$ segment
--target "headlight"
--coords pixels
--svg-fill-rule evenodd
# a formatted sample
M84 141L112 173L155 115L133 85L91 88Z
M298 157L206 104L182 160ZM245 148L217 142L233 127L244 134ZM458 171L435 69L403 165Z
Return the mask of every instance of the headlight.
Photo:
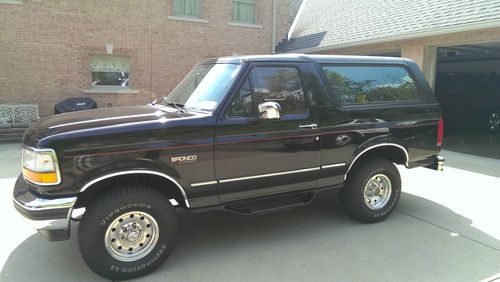
M57 156L53 150L49 149L39 149L24 147L22 153L23 175L26 180L31 182L35 184L44 185L55 185L60 183L60 175L58 165Z

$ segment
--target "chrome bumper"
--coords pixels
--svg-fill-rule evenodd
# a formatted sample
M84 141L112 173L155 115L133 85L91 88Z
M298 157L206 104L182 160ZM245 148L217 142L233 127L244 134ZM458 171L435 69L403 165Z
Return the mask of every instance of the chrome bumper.
M444 169L445 158L441 156L437 155L439 156L436 156L436 170L439 171L443 171Z
M13 202L15 207L20 214L24 216L31 226L35 229L37 229L40 234L48 240L53 241L64 240L69 239L70 229L71 213L76 202L77 198L73 197L50 199L41 198L36 196L29 190L27 185L22 178L21 175L16 182L13 195Z

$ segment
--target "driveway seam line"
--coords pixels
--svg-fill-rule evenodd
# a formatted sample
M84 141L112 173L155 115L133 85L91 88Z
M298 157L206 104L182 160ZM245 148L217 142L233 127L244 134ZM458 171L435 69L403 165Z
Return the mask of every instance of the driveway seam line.
M459 234L459 236L465 238L478 244L494 250L498 252L500 252L500 249L497 248L486 244L477 240L457 232L455 232L455 231L439 225L419 217L413 215L403 211L396 209L397 211L406 215L413 218L429 224L444 230L455 233Z

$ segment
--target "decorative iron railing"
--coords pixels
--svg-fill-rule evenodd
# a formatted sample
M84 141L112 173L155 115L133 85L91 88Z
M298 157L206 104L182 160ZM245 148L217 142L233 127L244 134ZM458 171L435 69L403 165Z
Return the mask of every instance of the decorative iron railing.
M38 104L24 104L10 105L0 104L0 128L19 127L26 127L31 123L39 119Z

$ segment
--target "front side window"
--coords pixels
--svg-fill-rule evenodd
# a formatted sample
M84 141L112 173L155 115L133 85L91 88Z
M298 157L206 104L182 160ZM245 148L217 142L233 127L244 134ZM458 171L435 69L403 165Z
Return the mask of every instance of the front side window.
M278 104L280 113L281 116L305 113L306 109L304 93L299 72L296 68L288 67L254 67L251 72L251 78L255 102L258 106Z
M163 104L175 103L185 108L207 111L213 111L215 107L224 95L234 79L237 75L241 65L235 64L207 64L205 65L199 65L193 68L179 84L172 91L169 95L165 97Z
M234 98L228 111L227 116L232 117L250 117L254 116L254 105L249 82L248 77L237 92Z
M247 23L251 24L255 24L256 22L256 0L233 0L233 20L237 22Z
M324 65L323 70L327 79L328 83L336 97L342 105L347 105L373 103L395 102L406 101L417 101L421 100L418 90L412 78L406 69L402 67L392 66L379 66L375 67L369 66L336 66Z
M129 86L130 58L125 56L92 55L90 58L89 68L91 72L92 80L92 86L95 87L102 86L125 87Z
M173 15L176 16L184 17L201 18L202 10L202 0L173 0Z
M290 67L256 67L251 70L249 75L244 81L236 92L226 114L229 117L255 117L258 112L259 119L279 119L288 115L303 114L306 112L306 107L303 88L299 72L296 68Z

